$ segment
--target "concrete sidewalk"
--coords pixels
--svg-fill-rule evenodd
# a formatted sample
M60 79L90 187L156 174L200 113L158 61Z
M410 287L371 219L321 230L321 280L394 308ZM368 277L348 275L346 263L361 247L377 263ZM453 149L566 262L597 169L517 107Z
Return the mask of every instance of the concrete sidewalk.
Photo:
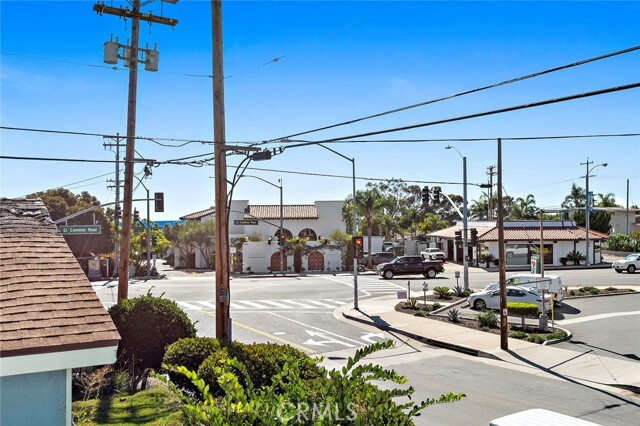
M505 361L538 370L540 374L549 374L569 380L573 379L626 389L635 393L640 393L640 363L599 356L592 353L584 353L508 338L508 350L500 350L500 335L490 333L455 325L451 323L415 316L395 311L394 307L399 301L395 295L359 300L359 310L353 309L353 305L345 305L342 309L342 313L345 318L376 326L381 329L404 335L431 345L446 348L473 355Z

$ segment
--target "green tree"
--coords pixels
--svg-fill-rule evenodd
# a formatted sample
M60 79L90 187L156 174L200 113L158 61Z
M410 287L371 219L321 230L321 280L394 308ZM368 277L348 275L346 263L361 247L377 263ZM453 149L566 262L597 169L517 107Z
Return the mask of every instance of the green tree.
M366 233L368 240L368 247L371 248L374 219L380 210L381 205L383 201L378 190L374 187L370 187L365 190L356 192L356 211L363 216L366 229ZM371 253L369 251L369 256L367 264L368 269L372 267Z
M565 208L569 208L584 207L586 203L586 197L584 189L578 186L573 182L569 194L565 198L561 205L561 207Z
M596 202L596 206L601 207L620 207L615 201L615 194L611 193L604 194L600 193L598 193L595 197L599 200Z
M113 253L114 243L113 223L102 208L97 208L68 220L65 224L72 225L101 225L101 235L63 235L66 241L74 255L78 258ZM59 188L31 194L26 197L31 199L40 198L47 208L51 217L54 221L86 209L102 205L99 200L85 191L77 195L66 189Z
M538 209L535 204L535 198L532 194L528 194L526 198L519 197L515 199L512 210L508 217L508 218L513 220L528 219L537 219L537 211Z
M192 263L195 258L195 252L199 251L205 260L207 269L212 267L212 256L214 252L215 225L215 221L188 221L183 224L177 224L165 230L165 236L178 251L182 263L188 268L196 267Z

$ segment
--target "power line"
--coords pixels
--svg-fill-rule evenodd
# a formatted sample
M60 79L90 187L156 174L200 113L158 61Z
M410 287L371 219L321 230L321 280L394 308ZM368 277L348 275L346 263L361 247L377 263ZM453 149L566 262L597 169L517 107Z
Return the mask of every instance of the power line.
M557 98L524 104L493 110L461 116L422 123L375 131L358 134L315 141L311 141L285 147L287 148L298 147L343 140L371 136L381 134L432 126L438 124L448 123L497 114L541 106L605 94L632 89L640 86L640 82L588 92Z
M640 49L640 45L633 47L568 64L556 67L497 83L461 92L451 95L426 101L411 105L355 119L350 120L327 126L320 127L309 131L301 132L278 138L269 140L269 142L290 138L316 132L346 125L390 114L404 111L418 107L427 105L454 98L517 82L558 71L575 67L600 60L635 51Z

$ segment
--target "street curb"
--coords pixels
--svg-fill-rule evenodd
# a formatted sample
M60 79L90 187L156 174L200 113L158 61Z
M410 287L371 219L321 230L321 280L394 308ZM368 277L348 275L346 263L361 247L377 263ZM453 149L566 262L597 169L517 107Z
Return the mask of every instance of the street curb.
M570 330L561 327L555 326L553 328L560 330L566 333L566 335L564 338L552 340L547 340L541 344L544 346L546 346L555 344L560 343L564 341L570 340L572 338L572 334Z
M396 328L392 326L387 326L376 324L375 323L349 314L342 308L342 314L345 318L369 325L373 325L379 329L386 331L391 331L395 333L400 334L418 341L434 346L455 351L461 353L474 356L480 356L480 350L475 349L453 344L411 333L401 329Z
M466 303L467 299L461 299L461 300L438 309L427 313L427 317L432 315L437 314L446 310L462 304Z
M640 294L639 292L635 291L631 292L618 293L600 294L590 295L572 296L567 296L562 299L564 300L573 299L592 298L599 297L618 296Z

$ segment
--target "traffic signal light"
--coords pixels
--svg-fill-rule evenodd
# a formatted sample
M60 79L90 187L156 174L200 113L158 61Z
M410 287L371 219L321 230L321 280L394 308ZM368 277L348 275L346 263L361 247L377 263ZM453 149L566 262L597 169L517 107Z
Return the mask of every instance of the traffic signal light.
M429 190L428 186L424 186L421 191L422 201L423 206L427 206L429 203Z
M433 186L433 203L435 204L439 204L440 202L440 197L441 189L439 186L435 186L434 188Z
M476 246L478 243L478 232L476 228L471 228L470 231L470 245L472 246Z
M354 257L359 259L364 257L364 252L363 237L361 236L354 236L353 238L354 252Z
M157 243L157 235L153 234L152 235L152 247L155 247Z
M121 206L118 204L115 205L114 216L115 220L117 220L121 219L122 215L121 212Z
M134 219L134 223L137 223L139 220L139 214L138 210L134 208L134 213L133 217Z
M155 212L164 212L164 193L162 192L157 192L154 194L155 204Z
M286 242L286 235L283 233L279 235L279 245L282 247L284 247Z
M142 248L146 248L147 246L147 237L146 233L141 235L141 244Z
M459 230L457 231L455 231L455 242L456 246L462 246L462 240L461 231Z

